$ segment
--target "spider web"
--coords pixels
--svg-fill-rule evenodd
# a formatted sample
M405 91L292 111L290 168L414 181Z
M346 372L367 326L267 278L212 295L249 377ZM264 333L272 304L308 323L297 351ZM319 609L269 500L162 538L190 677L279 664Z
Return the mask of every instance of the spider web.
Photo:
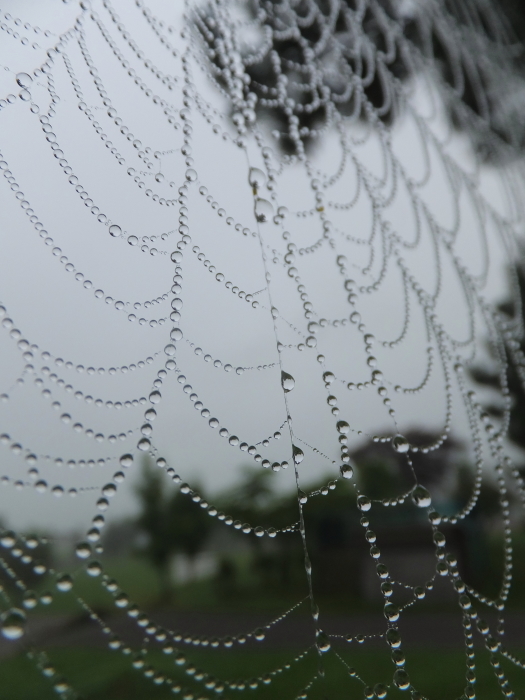
M75 550L82 567L66 573L39 565L30 553L40 539L5 529L0 566L21 592L22 605L3 591L2 631L9 640L24 637L25 619L38 601L12 561L49 577L59 591L75 597L114 648L154 683L190 699L279 683L279 675L309 654L319 654L319 670L296 697L307 698L323 682L325 659L331 655L346 668L357 692L380 699L397 688L423 698L409 676L410 653L403 653L402 619L443 581L453 592L466 643L466 697L475 698L476 634L486 645L504 697L515 697L499 661L503 658L523 668L525 663L505 646L505 611L512 584L513 544L512 498L525 504L525 488L506 439L512 405L507 381L510 362L523 374L521 306L517 271L523 222L519 58L522 48L494 7L487 3L335 1L226 3L216 0L169 8L163 3L101 2L56 5L56 26L46 31L4 9L0 29L11 54L4 67L5 99L1 99L3 195L2 330L2 442L5 458L3 510L23 502L46 522L66 523L77 508L88 525ZM170 481L224 527L265 539L292 538L303 556L307 597L262 628L214 640L159 627L105 574L101 530L128 492L142 452L151 455ZM312 501L350 483L349 509L357 509L383 606L382 632L337 634L325 629L304 515ZM187 646L228 647L263 638L307 602L312 612L311 639L290 663L253 680L234 681L195 671ZM196 465L209 464L214 485L228 485L240 457L271 473L277 490L297 492L297 521L280 528L237 521L203 498L195 484L206 474ZM497 484L504 550L499 594L490 597L464 580L460 559L442 531L472 517L485 481ZM373 525L380 509L417 511L435 556L430 575L415 584L399 579L385 562ZM165 653L175 654L182 673L176 677L154 668L75 591L75 579L87 571ZM440 484L424 467L460 434L475 465L469 500L454 512L439 511ZM355 453L369 442L391 453L409 476L406 491L375 499L363 489ZM392 675L370 687L350 665L352 644L380 637L392 650ZM497 365L502 418L490 417L468 371L477 361ZM28 653L63 698L79 695L50 664L44 649ZM506 318L495 304L509 269L516 317ZM426 426L428 439L416 442L414 428ZM323 489L310 487L328 472L332 475ZM494 625L482 619L481 610L496 612ZM181 674L199 690L183 690Z

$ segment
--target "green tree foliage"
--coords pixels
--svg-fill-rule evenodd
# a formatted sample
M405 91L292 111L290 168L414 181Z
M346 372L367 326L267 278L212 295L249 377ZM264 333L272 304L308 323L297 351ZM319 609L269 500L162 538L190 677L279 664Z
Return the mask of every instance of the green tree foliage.
M158 571L161 585L161 598L168 599L172 591L169 568L173 555L182 552L192 560L201 550L209 534L212 519L191 499L191 494L184 494L178 489L174 490L165 477L162 471L155 466L150 459L145 457L142 467L141 479L135 490L140 504L140 510L137 522L138 529L147 537L142 549L144 554Z

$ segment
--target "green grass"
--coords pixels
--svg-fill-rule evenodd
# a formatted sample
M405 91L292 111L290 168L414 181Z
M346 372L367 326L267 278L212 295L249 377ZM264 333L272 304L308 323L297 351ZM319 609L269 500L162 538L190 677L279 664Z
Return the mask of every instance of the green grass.
M59 673L65 675L84 700L164 700L175 697L184 698L188 689L193 690L195 699L216 697L214 692L196 683L173 663L173 658L156 651L148 655L148 662L162 670L186 688L176 696L165 686L156 686L131 666L130 658L117 651L78 649L57 649L48 651L48 657ZM413 685L431 700L454 700L463 694L464 682L464 654L455 651L437 652L416 650L407 652L407 668ZM190 660L208 673L224 679L247 678L258 676L288 663L295 655L291 652L265 652L214 650L194 650L187 655ZM58 698L50 680L43 677L32 662L23 656L0 662L1 698L7 700L49 700ZM270 686L260 685L256 690L226 691L224 698L248 696L252 700L283 700L295 698L319 669L319 657L311 650L305 657L277 675ZM313 700L362 700L364 684L351 676L334 652L330 651L322 657L326 675L314 681L308 697ZM391 684L393 668L387 650L368 650L364 647L340 652L347 664L353 666L366 684L372 686L379 682ZM486 653L479 653L476 688L478 700L495 700L501 696ZM502 659L502 665L518 698L525 698L525 672ZM390 687L387 698L402 700L410 695Z
M307 590L271 591L247 585L231 591L228 595L220 595L214 582L208 579L174 587L171 600L159 601L160 584L157 572L145 559L134 557L112 559L105 570L109 577L116 579L119 585L140 608L147 610L158 606L180 610L225 611L265 611L270 614L279 613L295 604L306 596ZM54 580L48 578L43 580L37 588L39 592L52 590L54 599L51 605L38 607L38 614L79 613L80 608L74 597L79 596L97 610L115 610L112 597L104 588L100 578L91 578L80 568L75 575L75 586L72 593L62 593L54 589ZM318 594L317 599L325 613L335 613L350 614L354 612L377 612L379 603L369 601L347 594L324 596ZM418 603L417 611L425 612L458 611L457 603L429 599ZM522 609L521 600L515 595L514 605L509 605L509 609ZM14 589L12 593L15 602L18 594Z

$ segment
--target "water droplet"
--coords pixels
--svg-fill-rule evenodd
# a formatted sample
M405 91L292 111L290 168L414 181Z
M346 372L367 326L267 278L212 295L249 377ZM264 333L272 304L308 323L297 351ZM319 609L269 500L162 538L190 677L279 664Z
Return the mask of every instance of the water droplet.
M97 561L93 561L89 563L88 563L86 567L86 571L90 577L95 577L99 576L102 572L102 568L101 564Z
M320 653L325 653L329 651L331 647L330 641L328 635L324 632L322 630L318 630L316 634L316 644L317 648Z
M427 489L420 485L417 485L412 492L412 498L415 505L422 508L429 507L431 504L431 498L430 494Z
M174 661L176 665L178 665L182 666L186 663L186 659L185 655L181 652L180 652L175 656Z
M384 614L387 620L391 622L396 622L399 618L399 610L398 606L393 603L386 603L384 607Z
M125 454L120 457L119 462L122 467L126 468L130 467L133 463L133 456L130 454Z
M115 224L109 226L109 231L110 235L114 237L118 237L122 235L122 230L120 226Z
M363 512L368 512L371 508L371 502L369 498L363 495L360 495L357 500L357 504L359 509Z
M379 683L374 686L374 691L375 697L381 700L387 697L387 688L384 684L380 683Z
M6 639L13 640L19 639L23 636L25 629L26 617L23 611L17 608L13 608L1 614L0 621L0 627L2 634Z
M150 393L149 397L149 401L153 404L157 404L159 403L161 399L161 395L159 391L154 391Z
M73 586L73 581L72 577L68 574L62 574L57 577L56 584L57 589L62 592L67 592L71 590Z
M35 489L40 493L44 493L47 489L48 485L46 481L44 480L38 480L35 484Z
M149 439L145 437L141 439L140 439L138 443L137 444L137 448L142 451L146 451L150 449L151 445L151 443Z
M261 537L264 536L265 532L264 528L260 526L257 526L254 530L254 532L257 537Z
M341 465L340 470L341 476L345 479L350 479L354 476L353 475L354 472L352 467L348 464L345 464Z
M407 453L410 446L408 441L403 435L399 434L392 438L392 446L396 452L401 453Z
M68 692L71 688L70 684L64 679L64 678L60 677L55 680L53 684L53 688L59 695L63 695L63 694Z
M75 551L77 556L78 557L84 559L88 558L91 554L91 546L86 542L81 542L77 544Z
M249 183L255 191L256 191L265 185L266 181L266 176L264 172L260 169L255 167L251 167L249 173Z
M0 543L3 547L7 548L11 548L15 545L16 541L16 534L12 531L5 531L0 537Z
M169 344L165 346L164 351L166 355L170 356L174 356L176 353L176 349L174 345L173 344Z
M33 78L28 74L23 72L16 74L16 81L19 86L23 88L29 88L33 81Z
M308 497L306 493L305 493L301 490L299 490L298 493L299 502L303 505L307 503L308 499Z
M323 373L323 379L325 383L325 384L329 385L335 381L335 375L331 372L327 372Z
M36 607L38 603L38 597L34 591L28 590L24 592L22 604L23 604L24 608L28 609L32 609Z
M170 337L171 339L175 341L181 340L183 338L183 334L180 328L175 327L171 330Z
M197 173L193 168L189 168L188 170L187 168L185 175L186 179L190 182L193 182L197 180Z
M272 204L267 200L261 198L257 198L255 204L255 214L256 220L260 223L264 223L269 221L272 219L274 212Z
M111 482L105 485L102 489L102 493L106 498L110 498L114 496L117 490L117 488L115 484Z
M120 608L128 607L129 603L129 599L126 593L120 592L115 598L115 605Z
M401 690L407 690L410 686L410 679L408 673L402 669L397 669L394 674L393 680L396 686Z
M265 633L263 629L262 628L258 628L254 631L253 635L257 641L263 641L265 638Z
M289 374L283 371L281 373L281 383L284 390L287 393L293 390L295 385L295 381L293 377Z
M297 447L296 445L292 445L293 460L295 465L298 465L303 461L304 457L304 453L301 448Z
M350 430L350 428L349 424L345 421L338 421L336 425L337 429L337 430L340 434L345 435L349 434Z
M398 648L401 644L401 637L399 631L395 628L392 627L387 630L386 636L386 640L389 645L393 648Z
M459 596L459 603L463 609L464 610L469 610L472 606L472 602L468 596L468 595L464 594Z

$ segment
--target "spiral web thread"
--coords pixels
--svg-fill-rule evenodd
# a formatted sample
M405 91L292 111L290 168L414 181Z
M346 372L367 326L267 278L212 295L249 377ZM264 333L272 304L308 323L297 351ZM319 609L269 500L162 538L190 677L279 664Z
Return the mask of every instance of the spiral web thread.
M358 696L384 698L394 687L424 697L411 683L398 622L442 577L455 592L466 644L466 697L476 697L474 636L483 638L504 697L515 697L499 662L504 657L523 669L525 663L505 647L505 609L512 582L511 496L525 504L525 487L505 442L512 407L506 379L509 362L524 376L520 298L516 267L523 216L519 121L505 106L506 91L520 85L513 63L521 50L495 9L481 0L461 4L348 1L223 3L218 0L190 4L168 21L162 2L152 9L140 0L132 4L82 1L69 29L58 36L2 11L2 37L41 61L32 71L13 71L13 92L1 100L3 199L23 209L14 231L4 230L5 246L18 229L34 228L33 241L88 299L95 319L103 299L116 324L151 333L153 352L102 367L43 347L37 331L21 330L11 306L22 306L3 285L2 345L20 377L7 383L1 408L4 417L16 402L25 407L40 393L50 404L57 446L72 427L75 453L46 454L29 419L17 427L24 435L1 434L14 466L2 481L24 492L94 498L96 514L75 551L87 570L157 645L175 656L180 668L173 677L152 667L81 598L77 600L120 653L155 684L190 697L231 696L262 684L279 684L279 675L310 654L320 654L320 667L297 697L306 698L322 683L324 655L332 654L347 668ZM149 452L170 480L224 526L263 538L294 537L304 556L308 596L263 628L211 640L160 628L102 570L100 535L111 505L141 452ZM303 514L311 501L337 488L351 482L362 525L384 601L384 641L392 648L392 677L370 688L351 666L351 646L374 635L331 635L322 625ZM221 457L239 449L277 480L293 478L298 497L298 521L280 529L238 522L209 503L170 466L157 436L168 395L187 397L196 410L187 419L189 444L208 439ZM266 633L304 603L312 608L312 637L299 655L260 678L233 682L194 669L187 646L234 647L253 637L263 644ZM497 482L505 553L499 594L492 599L465 583L439 525L467 520L476 506L484 478ZM371 528L379 508L421 508L436 555L434 576L415 587L396 579L382 560L381 545ZM424 457L445 447L455 425L463 426L475 464L470 500L456 513L440 513L420 474ZM0 566L21 592L26 613L3 591L3 632L9 639L23 636L24 615L39 602L9 560L15 557L73 597L79 571L59 573L36 563L31 554L39 539L4 530ZM366 439L384 444L407 463L413 481L407 492L376 501L361 490L349 447ZM139 258L146 277L162 289L144 302L104 291L94 277L105 272L68 257L81 228L99 255L127 265ZM225 361L214 331L202 349L193 335L224 307L235 333L261 332L269 345L266 359L256 349L245 363L237 360L234 335ZM466 370L482 356L488 339L500 378L501 420L487 415ZM47 191L45 178L32 193L27 161L10 140L27 127L38 136L47 167L64 173L62 186ZM139 112L145 104L162 124L170 153L155 153L156 133L143 124L135 132L136 113L118 105L128 89ZM494 304L490 287L504 265L510 268L516 318L503 317ZM53 208L39 219L42 193L58 206L65 199L81 215L66 235L54 234ZM98 178L86 185L68 125L73 112L77 138L87 137ZM50 664L44 651L30 648L29 656L64 698L79 694ZM426 415L437 429L431 442L415 445L403 436ZM127 198L148 211L148 236L126 218ZM135 394L110 399L96 392L123 375ZM333 480L310 494L305 474L309 464L313 475L332 471ZM101 197L100 179L110 190L116 177L126 181L125 197ZM83 467L116 471L111 479L76 480ZM267 387L272 421L254 418L263 387ZM128 359L133 349L118 343L118 330L109 339L109 347ZM482 608L497 611L498 626L488 625L478 613ZM251 406L246 437L238 429L245 406ZM311 428L321 415L331 420L331 432ZM52 475L69 464L69 480ZM201 211L212 218L212 227L200 224ZM244 383L251 376L263 377L263 385ZM85 423L74 417L80 404ZM123 454L118 441L131 443Z

